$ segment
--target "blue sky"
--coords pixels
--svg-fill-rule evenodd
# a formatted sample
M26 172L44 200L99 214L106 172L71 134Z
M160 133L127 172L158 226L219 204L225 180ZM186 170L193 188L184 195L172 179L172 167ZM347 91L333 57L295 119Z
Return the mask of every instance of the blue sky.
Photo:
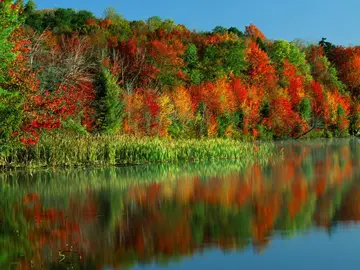
M94 12L97 16L101 16L105 8L111 6L130 20L145 19L152 16L158 16L175 20L176 23L185 24L189 29L204 30L210 30L219 24L226 27L235 26L242 30L246 25L253 23L259 27L268 38L292 40L299 38L311 42L317 42L323 37L336 44L349 45L360 44L360 0L354 0L228 0L102 0L35 0L39 8L71 7L77 9L86 9Z

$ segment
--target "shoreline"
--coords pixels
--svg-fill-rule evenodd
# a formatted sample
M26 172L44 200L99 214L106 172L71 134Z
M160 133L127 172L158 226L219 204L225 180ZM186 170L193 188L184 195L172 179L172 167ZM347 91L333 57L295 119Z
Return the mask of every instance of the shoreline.
M87 167L103 167L114 166L118 167L153 164L164 164L198 162L217 161L230 160L228 161L240 160L245 163L253 161L257 159L269 157L274 153L274 142L245 142L233 139L217 138L189 139L175 139L175 140L155 138L138 138L127 136L98 136L76 137L54 136L43 136L36 146L29 147L25 149L20 148L14 149L5 157L0 157L0 171L4 171L16 169L64 168Z
M356 139L360 137L350 136L338 138L315 137L306 137L299 139L265 140L245 141L227 138L176 139L154 138L147 137L141 138L132 137L127 135L109 136L97 136L75 137L59 135L47 135L42 137L38 144L25 149L21 147L11 150L9 155L0 157L0 172L6 172L15 170L48 169L90 168L127 167L143 165L186 164L214 161L240 161L246 163L261 159L266 159L275 154L275 143L297 142L300 144L316 140L329 141L341 139Z

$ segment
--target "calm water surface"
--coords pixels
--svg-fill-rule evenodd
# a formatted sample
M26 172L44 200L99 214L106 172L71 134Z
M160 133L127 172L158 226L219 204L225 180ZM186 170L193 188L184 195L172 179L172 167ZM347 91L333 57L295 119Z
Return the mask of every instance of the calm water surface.
M275 157L267 163L257 163L244 167L235 162L224 162L209 164L141 166L137 167L83 170L22 172L0 175L0 269L220 269L359 269L360 259L360 141L355 139L344 140L277 143L277 151L283 153L283 158Z

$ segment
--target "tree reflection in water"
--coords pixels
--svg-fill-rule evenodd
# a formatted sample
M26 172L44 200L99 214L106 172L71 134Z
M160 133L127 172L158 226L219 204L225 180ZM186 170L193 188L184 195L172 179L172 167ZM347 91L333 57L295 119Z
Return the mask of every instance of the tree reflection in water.
M139 263L145 264L155 261L162 264L212 248L220 248L224 250L241 250L252 246L256 252L263 251L275 236L291 236L316 228L330 231L337 225L350 225L360 221L360 184L359 180L360 170L360 142L355 140L280 143L277 149L283 149L284 158L255 164L241 169L232 162L218 164L177 166L173 165L145 167L117 168L98 170L77 170L66 172L53 172L19 173L2 175L0 219L0 269L7 269L11 266L20 269L38 268L55 269L100 269L105 265L124 268Z

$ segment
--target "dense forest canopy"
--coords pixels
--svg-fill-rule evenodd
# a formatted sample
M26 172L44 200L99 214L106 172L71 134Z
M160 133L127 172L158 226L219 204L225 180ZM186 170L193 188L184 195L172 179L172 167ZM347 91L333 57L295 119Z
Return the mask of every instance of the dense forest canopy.
M323 38L319 43L308 45L297 41L269 40L253 23L242 31L235 27L227 28L218 25L212 32L196 32L174 22L155 16L145 21L128 21L112 8L106 9L102 18L98 18L88 11L62 8L45 10L37 10L35 3L31 0L25 4L21 1L0 0L0 139L1 151L8 151L8 147L19 142L26 145L36 144L43 132L56 132L76 135L99 134L131 134L137 136L155 136L177 138L224 137L270 139L275 138L298 137L311 131L320 136L331 136L358 135L360 127L360 46L349 47L337 46Z

